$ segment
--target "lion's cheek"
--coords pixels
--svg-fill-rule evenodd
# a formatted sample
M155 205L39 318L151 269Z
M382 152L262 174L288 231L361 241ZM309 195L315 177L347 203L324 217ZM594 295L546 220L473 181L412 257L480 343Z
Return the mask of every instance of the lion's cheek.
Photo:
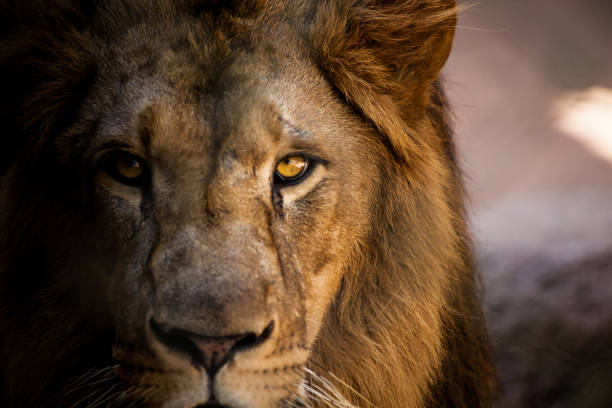
M306 336L307 344L312 344L315 340L321 328L323 320L331 302L336 294L342 278L342 267L334 263L330 263L308 279L307 282L304 295L306 322L307 329Z
M142 202L142 197L131 189L108 180L108 176L99 175L94 192L94 201L93 205L95 212L98 239L102 242L111 244L122 243L112 250L116 256L123 252L129 252L138 241L138 236L143 228L148 228L141 212Z

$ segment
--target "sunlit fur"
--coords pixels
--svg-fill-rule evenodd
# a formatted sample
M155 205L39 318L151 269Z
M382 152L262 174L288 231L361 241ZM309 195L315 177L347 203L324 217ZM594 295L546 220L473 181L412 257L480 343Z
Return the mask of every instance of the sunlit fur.
M405 1L399 2L353 1L335 3L318 17L319 25L326 28L316 34L324 45L318 55L331 80L343 96L378 127L401 159L385 176L384 192L374 221L375 228L368 245L361 250L348 274L358 273L359 278L345 277L340 293L331 309L334 319L329 319L320 336L315 360L357 389L378 407L418 406L434 385L430 400L432 406L473 406L486 405L494 384L476 293L473 269L469 253L469 239L463 217L462 193L448 121L446 101L438 83L432 84L449 53L456 16L453 1ZM363 405L359 398L354 398L355 403Z
M113 0L97 6L86 1L1 1L0 6L0 77L6 86L0 98L0 120L3 130L0 170L0 405L11 407L58 406L160 406L188 401L190 408L208 395L206 374L148 344L140 319L151 295L138 280L163 252L178 249L141 232L142 197L98 170L93 174L79 165L101 133L118 128L152 136L150 142L173 181L159 188L161 229L177 229L183 247L217 245L227 252L202 257L177 255L171 270L177 273L201 263L214 269L245 254L230 251L243 245L240 235L229 235L231 242L203 232L216 216L248 220L264 249L252 253L274 254L290 279L285 288L272 290L276 326L272 340L250 353L240 354L218 374L221 396L231 407L485 407L491 404L495 386L464 215L462 186L439 73L450 52L456 20L455 0L327 0L317 1ZM268 178L207 173L201 162L219 166L227 160L273 169L276 161L266 151L282 151L286 115L317 137L334 156L329 169L318 168L303 184L285 191L286 209L270 201ZM150 67L150 55L158 56L164 81L127 85ZM299 201L326 173L330 177L323 194ZM222 124L225 138L216 144L205 138L212 124ZM248 297L234 310L251 311L260 306ZM227 314L228 321L214 329L231 328L241 316ZM252 255L237 268L266 261ZM229 146L233 156L213 155ZM103 112L111 116L110 124L100 120Z

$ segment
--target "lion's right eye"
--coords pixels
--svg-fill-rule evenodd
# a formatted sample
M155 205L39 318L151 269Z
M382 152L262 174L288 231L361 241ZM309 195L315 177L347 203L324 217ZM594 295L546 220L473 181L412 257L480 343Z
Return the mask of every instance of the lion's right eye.
M122 152L113 156L109 162L107 168L110 175L118 181L129 186L142 186L146 180L148 168L144 159L130 153Z

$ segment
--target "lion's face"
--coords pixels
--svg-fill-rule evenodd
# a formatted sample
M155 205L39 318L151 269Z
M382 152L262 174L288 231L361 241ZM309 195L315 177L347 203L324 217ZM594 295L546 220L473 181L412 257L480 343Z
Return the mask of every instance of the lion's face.
M11 407L141 406L189 408L266 408L304 406L455 407L487 406L493 385L463 217L461 189L443 92L437 77L450 51L456 18L455 0L337 0L315 1L251 0L109 0L104 2L24 0L0 3L0 77L6 89L0 94L0 124L5 135L0 156L0 405Z
M75 123L56 142L57 149L83 144L61 160L69 167L81 169L80 187L89 203L76 202L79 208L92 208L84 253L78 253L71 267L94 275L117 332L113 352L119 375L133 393L152 403L170 407L193 407L210 402L232 407L272 407L298 393L311 347L353 253L367 231L370 195L376 189L379 142L353 112L340 102L312 64L273 41L260 42L251 49L211 50L208 60L203 50L225 45L217 32L193 35L199 24L194 19L172 33L172 42L155 36L154 30L146 27L102 51L106 61Z

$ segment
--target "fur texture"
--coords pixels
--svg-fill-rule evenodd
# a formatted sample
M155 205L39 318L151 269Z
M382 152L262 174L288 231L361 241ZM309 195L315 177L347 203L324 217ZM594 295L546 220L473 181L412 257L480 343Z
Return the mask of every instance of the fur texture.
M457 14L453 0L253 1L113 1L97 4L81 1L3 1L1 8L0 76L7 89L0 98L4 136L1 160L0 247L0 375L3 406L141 405L190 407L213 402L233 407L313 406L466 407L490 406L495 384L464 218L463 195L439 72L450 51ZM179 329L214 337L271 331L270 338L248 352L238 352L214 376L192 365L150 331L154 320L170 333ZM126 150L146 161L151 181L136 188L117 181L107 163ZM305 154L318 163L300 184L281 186L271 181L275 162L290 154Z

